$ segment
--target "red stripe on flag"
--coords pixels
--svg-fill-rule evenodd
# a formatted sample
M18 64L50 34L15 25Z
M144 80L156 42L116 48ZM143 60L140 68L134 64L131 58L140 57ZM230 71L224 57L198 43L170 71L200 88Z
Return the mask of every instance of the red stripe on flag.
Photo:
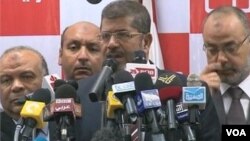
M205 17L207 14L206 10L205 12L205 7L209 8L210 9L214 9L217 7L224 5L233 5L232 0L208 0L208 3L205 2L205 0L190 0L190 10L191 8L190 15L190 19L191 25L190 23L191 29L191 33L201 33L202 31L202 27L203 21ZM249 0L237 0L236 2L236 6L240 8L249 8ZM249 14L248 16L250 17Z
M167 70L170 70L184 73L185 75L189 74L189 33L160 33L159 36L162 52L164 61L164 65Z
M59 11L60 13L59 6L59 0L1 0L0 3L0 20L1 18L0 27L0 36L8 36L29 35L59 35L60 33L60 24ZM28 1L29 2L24 2L24 1ZM40 2L37 1L42 1Z

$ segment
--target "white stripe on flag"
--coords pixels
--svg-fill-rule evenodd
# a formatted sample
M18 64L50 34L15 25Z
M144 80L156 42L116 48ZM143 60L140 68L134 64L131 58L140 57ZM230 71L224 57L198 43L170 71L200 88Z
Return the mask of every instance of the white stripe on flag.
M149 59L153 61L156 66L161 69L164 69L164 63L163 61L161 49L159 41L158 34L155 24L153 20L153 14L152 1L150 0L143 0L143 4L148 10L150 14L151 18L151 33L153 37L153 38L150 49L149 54Z

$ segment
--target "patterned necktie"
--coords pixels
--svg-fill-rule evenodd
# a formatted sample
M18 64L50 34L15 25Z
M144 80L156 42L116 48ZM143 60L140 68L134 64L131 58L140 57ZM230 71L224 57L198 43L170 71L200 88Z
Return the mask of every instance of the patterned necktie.
M238 87L233 87L232 89L232 87L228 89L228 92L232 98L232 102L227 116L227 124L246 124L246 120L244 114L243 108L241 103L240 102L240 98L242 97L243 93L243 91Z

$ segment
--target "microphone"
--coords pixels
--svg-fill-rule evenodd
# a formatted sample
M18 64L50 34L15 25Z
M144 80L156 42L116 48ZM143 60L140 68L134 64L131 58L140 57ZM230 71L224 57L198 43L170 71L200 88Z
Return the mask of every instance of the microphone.
M58 89L57 88L64 84L66 84L66 81L61 79L57 79L56 81L55 79L54 86L54 90L53 88L54 92Z
M188 124L189 118L188 109L184 107L182 102L180 102L176 104L176 113L177 121L182 124L182 128L184 132L184 133L187 138L186 140L189 141L196 141L195 133L194 133L192 128L190 127L189 122Z
M117 122L118 124L121 128L123 124L124 126L125 121L124 112L124 107L120 100L114 95L113 91L109 91L107 96L106 113L107 111L106 115L107 119L106 123L106 127L109 128L117 127Z
M93 4L97 4L101 2L101 0L86 0L90 3Z
M143 51L139 50L140 51L135 51L134 54L134 58L132 62L133 63L127 63L125 67L125 70L129 72L134 78L137 74L146 72L147 73L150 75L153 81L153 83L155 83L158 76L158 71L156 66L152 64L146 64L147 62L145 53Z
M134 98L135 92L134 79L130 73L124 70L120 70L114 74L114 85L112 85L112 89L114 93L114 94L123 104L131 122L134 123L137 121L137 111L135 102L133 96Z
M133 59L132 63L136 63L145 64L147 63L146 56L145 52L141 50L137 50L139 51L135 51L133 55Z
M17 103L21 105L25 104L26 100L31 100L31 98L33 94L34 93L31 93L20 97L17 101Z
M165 107L166 112L167 122L167 128L169 129L167 133L168 138L171 140L175 140L176 136L177 138L176 132L177 126L175 117L176 115L175 107L175 103L177 100L178 102L181 97L182 91L182 87L187 84L183 83L186 82L185 77L179 75L179 74L171 72L166 72L162 74L161 74L157 80L155 86L159 89L159 93L161 101L166 104L166 109Z
M156 82L156 86L159 90L159 92L160 98L163 103L166 103L166 112L168 116L168 129L176 129L177 127L175 117L175 101L177 101L181 98L183 82L186 82L176 74L171 72L167 72L160 75Z
M26 141L32 134L32 130L35 128L40 128L40 129L44 128L44 127L46 123L44 123L42 117L43 109L45 106L45 104L49 103L51 99L49 90L41 88L34 92L34 93L31 98L31 100L27 100L24 105L22 109L20 114L23 119L24 117L24 122L25 128L23 129L22 136L22 141Z
M117 67L117 63L114 59L110 58L108 58L108 59L104 61L102 70L99 75L94 85L90 91L89 96L89 97L92 102L101 101L102 101L102 95L105 89L105 82L106 82L109 77L110 79L111 74L116 71Z
M179 98L180 100L182 89L180 86L168 86L170 87L161 88L159 91L160 98L163 103L166 103L166 105L167 121L168 129L176 129L177 127L175 117L175 100L176 102Z
M43 114L43 120L46 121L54 121L54 113L55 101L52 101L51 103L45 106ZM54 92L58 90L57 89L61 86L65 84L69 84L70 85L77 90L78 88L78 83L76 81L72 80L70 80L66 81L61 79L57 79L54 83ZM76 115L76 118L81 118L81 110L80 99L77 95L75 101L76 102L74 106L76 111L75 110L76 114L75 112Z
M42 86L42 88L46 88L50 91L51 95L51 100L54 100L55 98L55 90L54 92L55 82L57 80L61 78L56 74L49 74L51 75L47 75L43 77Z
M137 94L136 96L137 106L139 113L144 113L146 122L146 126L147 125L151 126L148 128L151 130L152 136L151 136L153 141L165 141L165 137L163 133L161 133L161 130L158 124L156 116L155 109L160 107L161 105L160 99L159 97L158 90L154 88L153 82L150 75L147 73L140 73L135 76L135 86Z
M183 94L182 98L183 104L185 107L188 107L190 115L190 123L199 123L199 109L202 110L206 109L205 108L206 102L206 90L204 86L202 86L202 82L200 80L198 75L194 74L190 74L187 79L187 87L183 87Z
M60 130L60 134L58 138L59 139L65 140L66 139L71 139L75 137L71 136L70 137L70 133L68 131L68 129L72 128L73 123L74 124L76 117L76 113L80 114L81 117L81 106L76 107L75 101L76 97L76 92L75 88L68 84L63 84L57 88L57 92L56 90L55 95L56 98L54 102L53 110L54 118Z
M119 99L116 99L118 98L114 95L113 91L109 91L107 97L107 118L114 119L115 119L116 115L116 114L118 111L119 110L123 110L124 106L123 108L123 105Z

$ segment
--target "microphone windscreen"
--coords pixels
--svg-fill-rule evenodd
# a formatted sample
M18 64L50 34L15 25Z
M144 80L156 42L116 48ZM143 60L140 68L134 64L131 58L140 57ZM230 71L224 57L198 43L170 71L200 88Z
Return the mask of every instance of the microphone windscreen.
M74 87L68 84L63 84L62 86L58 87L57 91L55 93L55 97L56 99L65 98L74 98L72 99L76 100L76 91Z
M112 68L113 72L115 72L118 66L118 65L117 61L111 58L109 58L105 60L102 65L104 68L104 66L108 66Z
M179 100L181 96L182 92L182 87L180 86L168 86L170 87L166 87L159 89L159 94L160 100L164 102L165 101L169 100L170 99Z
M51 94L49 90L44 88L39 88L41 89L36 90L32 96L31 99L31 101L44 102L46 105L50 103L51 99Z
M155 84L155 86L158 90L159 89L170 86L185 86L186 80L184 76L182 76L179 74L171 72L166 72L158 76L156 83Z
M74 87L77 91L78 88L78 84L77 81L73 80L68 80L67 83Z
M114 84L122 83L127 82L134 81L134 79L132 75L127 71L123 70L121 70L119 71L114 74Z
M145 52L141 50L137 50L139 51L135 51L134 54L133 61L131 62L136 63L146 64L147 63L146 56Z
M152 82L151 76L147 73L140 73L135 76L135 80L133 81L135 81L135 85L136 91L137 91L141 92L139 91L154 89L153 80Z
M54 83L54 91L60 86L64 84L66 84L66 82L65 81L61 79L57 79Z

